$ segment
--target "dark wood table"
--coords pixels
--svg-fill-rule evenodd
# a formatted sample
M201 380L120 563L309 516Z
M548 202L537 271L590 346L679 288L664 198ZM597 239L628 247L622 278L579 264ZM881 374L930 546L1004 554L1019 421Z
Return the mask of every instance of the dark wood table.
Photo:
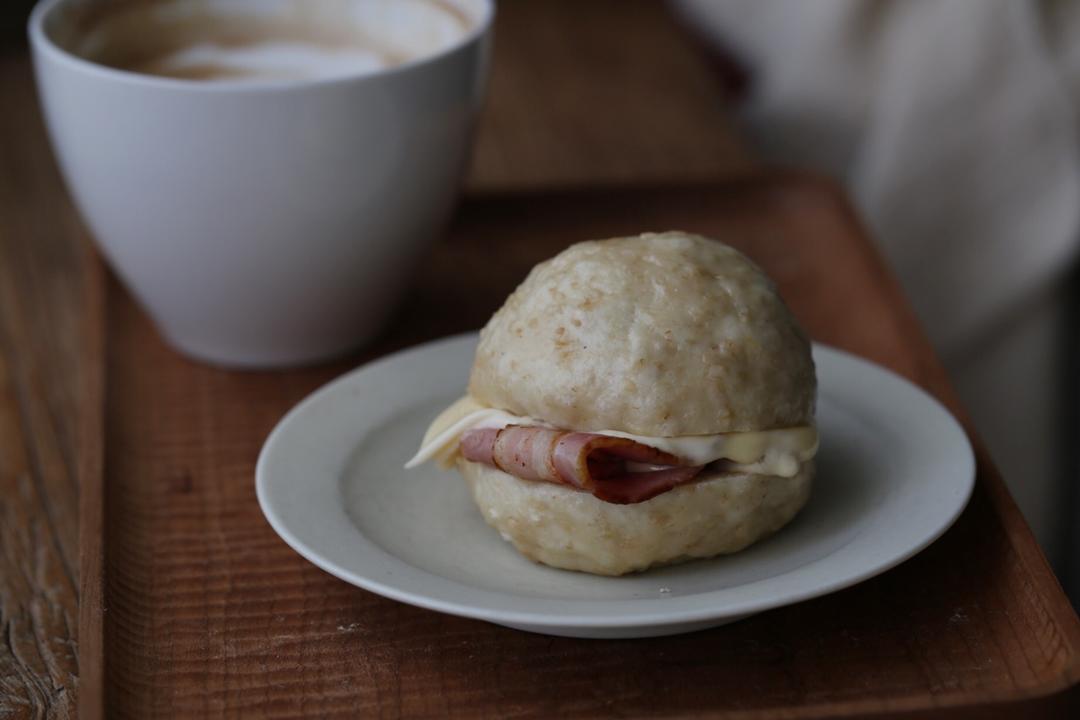
M804 717L933 711L982 716L1055 716L1075 701L1080 635L1077 620L997 474L980 448L979 483L971 507L938 544L894 571L848 591L698 635L633 642L599 642L544 638L401 606L340 583L297 558L269 531L254 505L251 472L260 441L283 411L319 383L378 353L479 324L532 263L576 239L670 225L728 235L767 267L815 338L859 353L920 383L964 417L942 370L891 276L834 188L817 181L760 174L732 133L710 69L655 2L520 0L502 5L490 101L481 128L466 202L449 237L435 248L393 331L373 349L344 363L291 373L231 373L189 363L166 348L124 291L101 271L59 179L41 127L24 50L0 57L0 395L0 717L98 715L106 708L119 715L554 716L673 716Z

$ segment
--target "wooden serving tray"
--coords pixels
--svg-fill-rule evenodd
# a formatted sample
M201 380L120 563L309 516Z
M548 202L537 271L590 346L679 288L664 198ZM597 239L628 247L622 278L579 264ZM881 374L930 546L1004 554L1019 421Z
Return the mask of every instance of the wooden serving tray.
M170 350L122 288L106 279L87 311L98 332L85 361L101 370L84 390L105 414L90 416L85 450L82 522L81 704L84 716L375 717L680 717L803 718L964 708L962 716L996 707L1004 716L1060 713L1076 696L1060 692L1080 680L1080 624L978 441L979 478L972 502L955 526L937 543L902 566L851 589L697 634L635 641L576 640L535 635L401 605L340 582L300 558L272 533L255 502L254 463L263 440L285 411L319 385L362 362L416 342L480 326L534 263L581 239L674 228L703 232L737 245L765 267L812 336L891 368L929 390L963 419L955 394L895 282L836 189L799 177L771 177L735 185L472 199L464 203L447 238L434 248L395 323L375 347L337 364L290 372L231 372L193 363Z

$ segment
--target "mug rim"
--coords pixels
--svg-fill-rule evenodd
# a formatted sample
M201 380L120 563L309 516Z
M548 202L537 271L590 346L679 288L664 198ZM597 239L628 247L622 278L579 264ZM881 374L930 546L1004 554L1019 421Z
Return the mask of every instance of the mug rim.
M198 93L262 93L369 82L396 75L409 73L434 64L480 41L489 34L496 12L496 3L492 0L472 0L481 4L481 13L469 31L449 45L433 53L423 55L393 66L374 70L357 71L329 77L266 79L224 79L211 82L199 80L152 75L108 66L82 57L58 45L44 29L45 19L60 6L75 0L38 0L27 21L27 31L33 48L55 61L82 72L123 83Z

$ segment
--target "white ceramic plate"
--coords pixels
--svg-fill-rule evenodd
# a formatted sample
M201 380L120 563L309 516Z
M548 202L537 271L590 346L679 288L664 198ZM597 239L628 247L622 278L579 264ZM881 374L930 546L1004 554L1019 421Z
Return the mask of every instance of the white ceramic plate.
M774 536L738 554L613 579L553 569L527 561L483 521L461 477L430 464L410 472L402 469L435 414L463 393L476 342L475 333L429 343L361 367L318 390L287 414L267 439L258 461L256 485L260 504L273 529L298 553L333 575L372 592L413 605L541 633L586 637L640 637L684 632L724 623L761 611L833 592L885 571L922 550L949 527L965 506L974 484L974 458L964 432L947 411L924 392L894 374L848 354L820 346L814 348L820 386L818 417L821 439L817 480L809 503L791 524Z

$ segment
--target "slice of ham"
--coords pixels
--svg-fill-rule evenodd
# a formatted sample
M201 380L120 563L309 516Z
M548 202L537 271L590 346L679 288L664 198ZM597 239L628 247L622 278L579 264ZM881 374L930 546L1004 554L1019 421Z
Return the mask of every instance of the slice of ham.
M701 472L703 466L680 466L652 471L629 473L622 476L597 480L592 492L597 498L607 502L619 504L633 504L643 502L692 480Z
M691 480L702 470L702 466L687 465L675 456L630 439L532 426L511 426L502 429L484 428L465 431L459 443L465 460L486 464L522 479L562 484L591 493L600 499L610 503L629 504L642 502ZM643 466L647 469L633 471Z

